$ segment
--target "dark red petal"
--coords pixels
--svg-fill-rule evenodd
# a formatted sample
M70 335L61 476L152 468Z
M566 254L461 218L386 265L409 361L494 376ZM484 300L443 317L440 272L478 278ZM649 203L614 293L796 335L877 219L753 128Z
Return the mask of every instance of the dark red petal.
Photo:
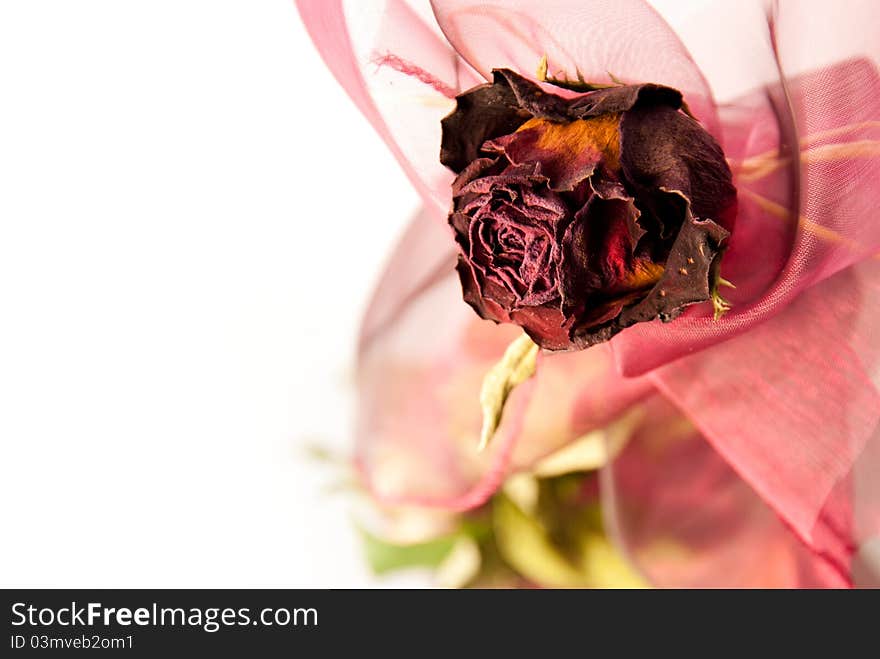
M449 215L449 224L454 230L456 242L460 245L462 249L465 253L469 253L470 249L470 238L469 238L471 218L467 214L454 212Z
M519 126L532 116L520 107L515 96L506 84L485 84L474 88L456 97L456 109L441 121L442 132L440 158L441 163L456 173L460 172L479 157L480 148L486 140L513 132Z
M452 188L453 198L461 195L466 187L475 180L479 180L492 170L493 166L498 162L498 158L479 158L469 163L456 177L452 184Z
M674 89L654 84L627 85L602 89L569 99L544 90L541 86L508 69L493 70L493 83L478 86L456 96L456 109L441 121L442 131L440 161L455 172L460 172L480 156L480 148L484 142L511 133L533 116L559 122L564 122L617 113L642 105L651 106L662 105L675 109L682 106L681 94Z
M635 248L644 232L638 224L639 212L631 199L606 199L594 195L585 206L579 211L564 233L562 239L562 255L559 265L559 275L563 306L566 312L588 312L584 305L592 296L606 299L636 290L642 290L656 282L656 279L645 279L635 256Z
M518 105L534 116L559 121L565 121L570 119L568 111L569 101L561 96L546 91L538 84L508 69L493 69L493 76L494 84L506 86L514 96Z
M711 297L711 281L723 243L729 235L725 229L711 220L697 220L688 214L674 243L663 274L658 283L637 303L623 309L618 317L608 324L599 328L583 325L572 328L572 340L582 348L607 340L623 329L637 323L658 319L668 321L674 319L690 304L708 301Z
M524 165L528 163L541 163L541 173L548 178L551 189L558 191L571 191L582 181L589 177L603 163L613 172L619 168L620 143L619 124L619 115L608 115L587 120L577 120L565 123L552 122L542 119L533 119L527 122L516 132L487 142L483 150L504 154L513 165Z
M557 307L549 305L534 307L525 307L514 310L510 315L511 321L521 326L528 335L542 348L546 350L564 350L571 349L572 345L568 335L568 329L565 325L566 320L561 310Z
M649 83L643 84L615 86L586 93L570 98L565 98L549 92L536 83L508 69L495 69L492 74L496 85L503 80L513 92L520 106L536 117L557 121L568 121L593 117L625 111L639 104L662 104L678 110L682 105L682 95L676 89Z
M463 300L472 307L481 318L501 323L510 322L510 318L502 307L494 301L484 297L472 267L463 256L459 256L456 268L462 287Z
M634 187L640 200L646 200L645 206L664 226L667 233L674 236L675 227L669 227L666 217L670 212L668 205L670 198L664 191L679 191L691 200L691 213L698 219L712 219L729 231L734 227L736 190L732 184L731 173L720 146L696 121L680 112L664 106L643 106L625 112L621 121L621 164L625 178Z
M547 177L540 173L541 167L539 163L531 162L520 166L508 167L496 173L492 173L472 180L468 180L468 174L473 171L477 171L472 162L459 176L462 182L454 191L455 197L471 194L485 194L490 192L495 188L506 188L510 189L516 186L536 186L547 182ZM480 159L474 163L488 162L488 159Z

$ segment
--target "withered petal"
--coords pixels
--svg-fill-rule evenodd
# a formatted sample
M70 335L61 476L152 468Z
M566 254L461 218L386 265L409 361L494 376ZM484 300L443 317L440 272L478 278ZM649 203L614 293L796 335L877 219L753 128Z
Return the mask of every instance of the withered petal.
M510 315L511 321L521 326L526 333L543 349L553 351L565 350L570 347L569 332L566 322L566 318L558 307L547 305L542 306L524 307L513 310Z
M617 86L594 91L575 98L571 100L568 111L571 118L587 118L605 114L625 112L635 107L663 106L675 110L682 108L683 102L681 93L675 89L652 83Z
M464 301L471 306L478 315L484 319L500 323L512 322L510 318L502 306L493 300L484 296L481 291L481 287L478 282L472 267L463 256L459 255L456 268L461 284Z
M476 180L479 180L493 170L498 162L498 158L478 158L470 163L457 175L452 184L452 193L454 198L462 194L467 185Z
M720 146L694 119L669 107L659 106L641 106L624 113L621 123L621 167L626 181L633 187L645 210L663 225L668 224L662 220L672 214L668 204L678 205L666 192L679 191L690 200L692 214L698 218L711 218L728 230L732 232L736 209L736 192L731 180L731 173ZM678 227L663 226L666 235L673 233Z
M456 108L441 121L442 134L441 139L440 162L454 172L459 173L480 156L480 148L485 141L512 132L532 116L520 106L515 95L507 84L498 84L497 79L495 83L481 85L456 96Z
M453 185L453 196L456 197L470 193L485 194L491 191L493 187L532 186L539 185L547 182L547 177L541 173L541 164L535 162L507 168L496 173L492 173L473 180L467 180L466 175L472 170L470 165L459 175ZM485 161L489 159L481 159L477 162Z
M608 169L615 170L619 169L619 115L609 115L585 120L579 120L563 123L537 119L529 120L514 133L488 141L484 146L484 151L502 154L513 164L541 163L541 172L549 179L550 188L556 191L572 191L579 183L593 175L597 168L604 164Z
M512 91L519 105L535 117L544 118L553 121L570 121L626 111L638 105L663 105L678 109L682 107L682 95L678 90L653 83L614 86L585 93L572 98L565 98L544 90L540 85L508 69L493 69L493 84L506 84Z
M441 121L442 132L440 162L458 174L480 155L480 149L484 142L513 132L526 121L535 117L561 122L594 117L604 114L622 112L641 105L663 105L676 109L682 107L682 95L675 89L651 83L621 86L598 90L570 99L546 91L538 84L508 69L494 69L493 82L475 87L457 96L455 109Z
M662 276L650 291L637 303L624 308L614 320L602 326L576 326L572 328L571 338L576 347L583 348L608 340L623 329L637 323L658 319L667 322L674 319L689 305L707 301L711 298L711 286L717 262L724 250L724 242L730 234L727 230L712 220L700 220L693 217L688 207L687 216L674 242Z
M507 87L514 96L518 105L525 110L532 116L557 121L567 121L571 119L569 111L570 100L546 91L538 84L509 69L501 69L493 69L493 84Z
M646 285L635 277L636 267L635 248L644 232L638 224L639 212L631 197L607 199L594 195L582 209L578 211L562 236L562 252L557 268L563 307L566 313L588 313L585 304L598 295L604 300L635 288L644 289Z
M453 229L456 240L466 254L469 252L469 229L471 221L471 217L465 213L453 212L448 216L448 222Z

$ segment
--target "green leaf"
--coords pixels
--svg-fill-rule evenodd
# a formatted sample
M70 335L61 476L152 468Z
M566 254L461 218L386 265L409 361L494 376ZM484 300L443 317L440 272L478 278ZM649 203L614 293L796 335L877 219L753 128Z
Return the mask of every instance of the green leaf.
M378 575L399 569L411 567L417 567L436 568L445 560L452 550L458 537L457 533L421 543L403 545L391 543L375 536L361 528L360 532L363 540L367 562L374 573Z
M533 375L535 371L539 347L524 333L509 345L500 361L488 371L483 381L480 396L480 401L483 417L479 448L478 450L483 450L495 434L500 423L506 401L513 390Z

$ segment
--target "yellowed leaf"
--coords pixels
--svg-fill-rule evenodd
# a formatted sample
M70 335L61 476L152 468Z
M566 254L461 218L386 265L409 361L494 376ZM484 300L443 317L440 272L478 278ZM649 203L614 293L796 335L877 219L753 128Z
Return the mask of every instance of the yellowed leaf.
M498 548L503 558L515 571L534 583L553 588L645 588L649 585L628 563L626 559L613 547L600 525L593 527L588 525L579 530L574 555L567 558L555 544L539 519L526 513L504 494L495 496L493 510L493 527Z
M503 558L517 572L534 583L553 588L576 588L585 586L583 575L561 555L537 520L523 512L513 501L502 494L495 497L493 511L493 525L497 544Z
M484 377L480 394L480 402L483 418L479 446L479 450L483 450L492 438L500 425L505 404L512 391L535 373L536 364L539 347L524 333L509 345L500 361L491 368Z

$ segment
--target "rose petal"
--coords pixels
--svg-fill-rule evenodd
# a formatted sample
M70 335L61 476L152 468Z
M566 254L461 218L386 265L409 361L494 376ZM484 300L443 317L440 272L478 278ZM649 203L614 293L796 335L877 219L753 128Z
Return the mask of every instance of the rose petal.
M656 283L646 295L635 303L625 308L607 324L597 326L593 324L583 323L573 327L571 339L579 346L586 347L607 341L624 328L658 318L665 322L674 319L689 305L709 300L711 295L711 276L723 243L728 237L727 231L711 220L698 220L692 217L688 203L682 199L684 220L665 264L665 268Z
M846 586L849 580L803 546L796 537L705 441L684 415L661 396L654 396L639 407L642 417L628 443L613 462L603 469L601 495L607 527L650 582L661 587L745 587L774 588Z
M591 311L588 309L577 309L579 300L583 300L587 291L594 291L605 298L628 294L634 290L643 290L657 282L656 277L644 278L650 271L641 267L641 262L635 258L634 251L640 236L644 233L638 223L639 212L631 199L593 196L582 209L577 212L562 236L562 258L559 269L564 310L568 313ZM599 319L593 317L592 322L599 323Z
M663 209L668 192L676 191L685 195L691 202L691 211L696 218L702 220L710 219L729 231L733 231L736 209L736 192L730 182L730 171L720 147L695 121L671 107L642 105L624 113L621 122L621 162L624 176L635 188L637 198L648 200L643 211L648 211L661 222L667 214ZM668 232L671 227L661 227Z
M519 106L515 95L509 86L497 83L489 85L481 85L462 94L457 98L455 110L441 121L442 137L440 162L457 173L462 172L479 158L483 143L492 137L512 133L531 116Z
M619 154L618 116L608 115L604 117L561 124L539 119L533 119L523 125L517 132L494 140L486 145L487 150L503 154L515 165L537 162L541 162L541 172L549 178L551 188L556 191L571 191L582 181L591 176L597 167L604 162L617 169Z
M565 325L566 320L560 308L556 307L540 306L538 307L525 307L512 311L510 315L512 322L518 325L537 343L546 350L564 350L569 344L568 329Z

